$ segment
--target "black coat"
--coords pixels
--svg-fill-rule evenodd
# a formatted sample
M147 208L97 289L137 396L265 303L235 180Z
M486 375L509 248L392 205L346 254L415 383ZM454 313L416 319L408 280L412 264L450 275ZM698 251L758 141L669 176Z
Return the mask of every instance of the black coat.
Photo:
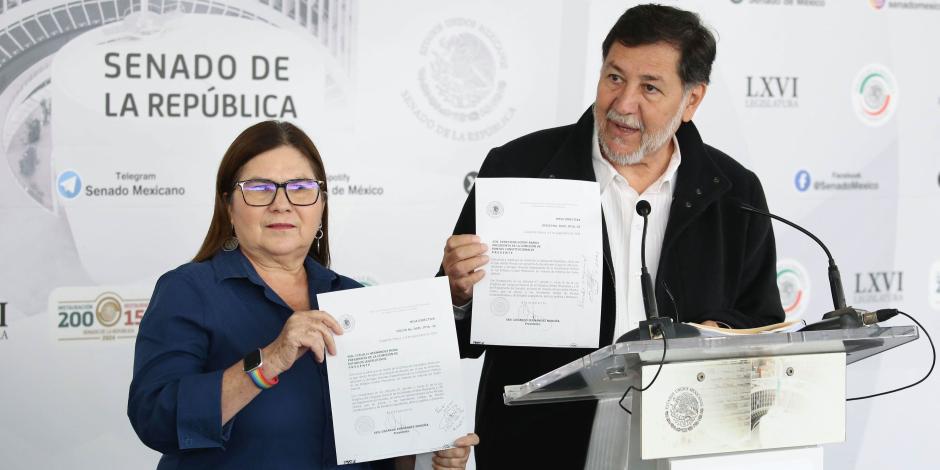
M776 283L775 243L769 219L737 210L738 201L766 210L765 196L757 176L720 151L704 144L695 126L690 122L682 124L676 134L682 155L661 254L655 290L660 313L684 322L719 321L735 327L754 327L783 321L784 315ZM476 412L476 431L482 441L476 449L477 466L482 470L509 468L583 469L597 401L505 407L502 397L504 386L524 383L589 353L591 349L470 345L471 314L456 323L462 357L476 358L486 351L479 387ZM553 178L595 181L592 160L593 117L590 108L576 124L535 132L490 151L479 172L479 178L506 177ZM613 343L615 316L615 293L606 226L603 231L604 265L599 347ZM454 234L475 234L475 193L471 190L454 230ZM666 293L667 288L674 295L675 303Z

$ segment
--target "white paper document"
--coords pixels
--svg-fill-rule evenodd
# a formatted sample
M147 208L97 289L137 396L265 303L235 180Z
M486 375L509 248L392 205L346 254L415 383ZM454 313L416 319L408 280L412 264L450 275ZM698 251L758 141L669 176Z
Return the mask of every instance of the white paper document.
M476 233L489 248L489 263L482 268L487 274L474 286L471 341L476 344L598 348L601 302L602 266L601 208L598 183L572 180L517 178L478 178L475 183Z
M333 292L316 296L319 308L331 314L343 326L344 334L335 336L337 356L327 356L328 376L338 464L346 464L428 452L450 448L455 440L471 431L463 395L462 376L448 282L444 277L432 279Z

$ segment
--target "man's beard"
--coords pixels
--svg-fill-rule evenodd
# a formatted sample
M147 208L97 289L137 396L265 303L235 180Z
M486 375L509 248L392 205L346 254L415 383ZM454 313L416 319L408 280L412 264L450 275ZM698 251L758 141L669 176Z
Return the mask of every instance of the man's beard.
M646 132L645 126L636 115L622 115L612 109L608 111L606 118L611 121L637 129L641 132L641 144L635 151L616 155L606 143L606 127L600 124L595 115L595 129L597 133L601 152L604 157L619 165L631 165L639 163L648 155L662 148L673 136L681 123L683 111L686 108L688 93L683 98L677 112L664 128L656 132ZM615 141L620 140L616 136Z

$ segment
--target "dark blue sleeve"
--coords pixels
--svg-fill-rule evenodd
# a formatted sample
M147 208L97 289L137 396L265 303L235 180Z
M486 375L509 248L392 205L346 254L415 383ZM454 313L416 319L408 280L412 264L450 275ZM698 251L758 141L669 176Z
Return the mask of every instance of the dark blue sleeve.
M133 427L144 444L162 453L177 453L183 450L222 447L227 439L234 419L223 427L221 423L221 390L223 370L206 371L210 334L206 325L203 297L193 280L177 270L163 275L158 281L148 308L141 323L135 347L134 372L128 399L128 416Z

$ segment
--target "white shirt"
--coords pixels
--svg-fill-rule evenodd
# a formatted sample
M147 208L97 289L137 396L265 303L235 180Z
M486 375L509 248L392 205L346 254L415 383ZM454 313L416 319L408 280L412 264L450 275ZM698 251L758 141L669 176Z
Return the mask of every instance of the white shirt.
M681 162L681 155L677 139L673 137L674 152L664 173L641 194L637 193L609 162L601 156L598 143L598 137L595 130L592 145L592 162L597 181L600 187L602 209L605 220L614 275L614 284L616 304L614 339L637 327L639 322L646 319L640 281L641 267L641 249L643 218L636 214L635 207L640 198L648 201L651 206L646 241L646 256L647 266L655 285L658 265L674 191L676 173ZM627 468L627 446L629 435L629 415L620 408L616 399L599 401L593 425L585 470Z

